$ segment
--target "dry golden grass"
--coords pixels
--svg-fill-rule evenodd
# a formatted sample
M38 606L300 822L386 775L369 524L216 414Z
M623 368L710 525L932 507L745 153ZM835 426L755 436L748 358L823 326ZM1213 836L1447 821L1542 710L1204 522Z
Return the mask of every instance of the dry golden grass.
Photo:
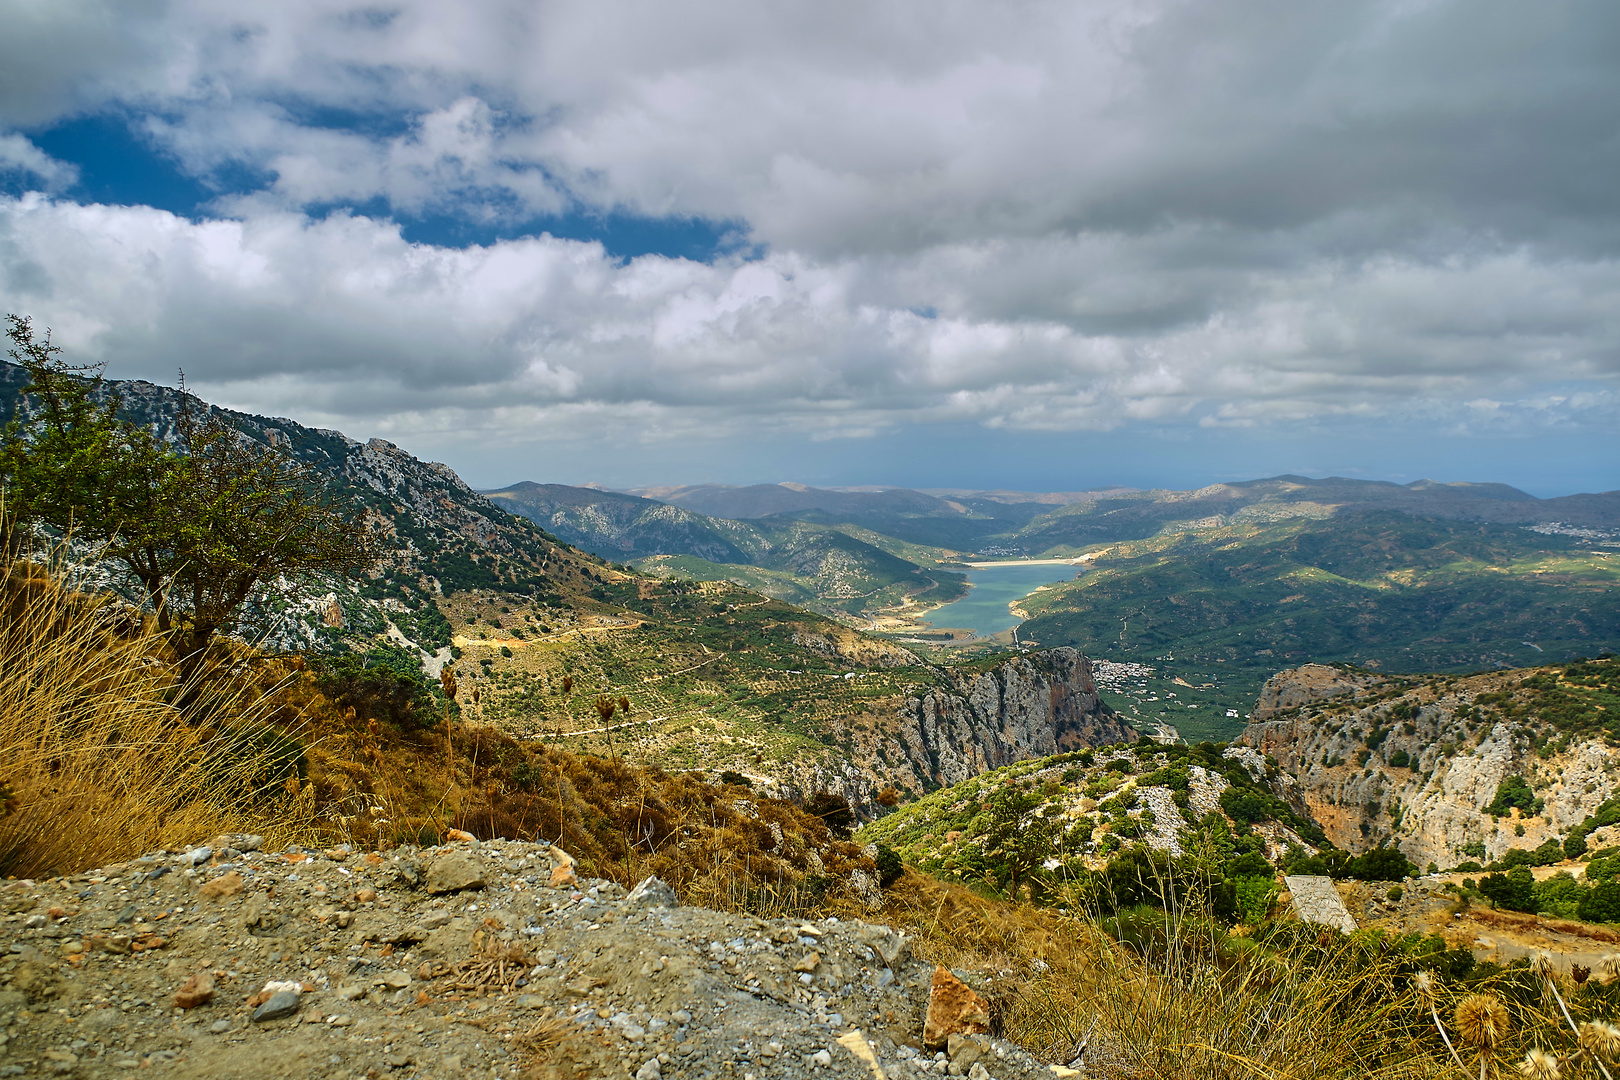
M1611 944L1620 943L1620 933L1609 927L1557 919L1545 918L1539 915L1478 907L1468 909L1468 917L1485 925L1522 932L1543 930L1580 937L1599 942Z
M122 860L156 848L192 844L222 831L251 830L282 843L310 833L308 808L299 788L264 790L281 778L273 769L286 744L265 741L260 719L269 704L248 688L234 688L217 681L199 689L188 724L173 707L178 688L159 639L142 620L101 598L68 592L42 565L20 561L0 567L0 776L6 811L0 818L0 874L27 878L67 873Z
M1236 960L1217 946L1217 931L1168 915L1157 940L1168 944L1146 955L1124 947L1093 921L1048 909L982 897L959 885L937 881L908 869L880 917L916 935L916 951L927 960L978 972L1000 1033L1055 1064L1071 1061L1083 1040L1090 1075L1197 1080L1302 1080L1319 1077L1425 1078L1449 1075L1426 1029L1413 1023L1419 1001L1394 960L1363 956L1346 964L1311 962L1286 950L1258 951Z

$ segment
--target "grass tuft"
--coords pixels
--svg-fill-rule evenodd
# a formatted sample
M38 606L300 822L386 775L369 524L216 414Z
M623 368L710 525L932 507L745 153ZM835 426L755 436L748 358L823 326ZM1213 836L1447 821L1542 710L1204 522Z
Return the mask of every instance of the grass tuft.
M117 862L154 849L196 843L219 832L252 830L282 844L309 833L305 793L296 780L300 748L283 730L264 723L271 704L251 687L215 677L194 687L179 686L161 640L139 616L112 601L67 590L50 567L20 559L0 566L0 788L8 792L0 811L0 875L39 878ZM187 700L186 718L172 703Z

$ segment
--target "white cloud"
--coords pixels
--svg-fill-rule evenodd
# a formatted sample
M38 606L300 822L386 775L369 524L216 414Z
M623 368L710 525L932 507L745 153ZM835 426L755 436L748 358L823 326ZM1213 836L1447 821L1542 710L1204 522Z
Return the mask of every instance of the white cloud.
M24 174L46 191L59 191L74 185L78 179L78 169L71 164L57 160L46 154L25 137L15 134L0 135L0 175L8 172Z
M1556 0L1385 0L1359 5L1092 0L836 0L808 7L710 0L681 3L396 2L383 9L337 0L246 6L205 0L68 0L27 7L0 38L0 121L19 127L105 106L139 117L145 133L199 176L241 165L270 177L260 190L221 197L214 222L32 198L0 206L0 301L56 325L64 341L154 378L175 369L244 406L355 427L557 439L627 415L648 438L717 438L758 429L846 439L934 421L1028 430L1111 429L1133 424L1277 427L1337 418L1418 417L1431 426L1612 424L1620 366L1620 116L1620 7ZM758 262L608 258L598 246L540 238L456 251L407 244L389 223L304 211L376 199L397 212L509 221L581 207L738 220L770 253ZM63 191L72 177L19 136L3 138L0 159Z
M1524 401L1510 410L1519 424L1615 423L1615 355L1607 346L1620 330L1620 263L1544 266L1517 249L1427 265L1389 259L1325 261L1308 272L1255 273L1243 289L1230 288L1217 314L1167 327L1094 333L1058 319L994 318L959 310L923 317L895 286L974 295L979 283L1024 275L1053 258L1047 244L1001 244L994 252L927 251L881 276L860 256L827 261L786 253L706 264L647 255L621 264L595 244L541 237L457 250L405 243L396 226L361 218L276 214L194 223L157 210L76 205L35 195L0 202L0 249L7 265L35 270L0 287L5 307L31 314L77 354L112 360L114 375L170 379L181 366L198 389L241 407L359 431L460 430L468 440L572 438L595 429L606 415L634 416L642 439L716 439L769 432L845 438L918 422L967 422L1021 430L1111 429L1139 422L1248 426L1331 418L1454 415L1478 423L1482 401ZM1150 266L1117 285L1123 296L1155 287Z

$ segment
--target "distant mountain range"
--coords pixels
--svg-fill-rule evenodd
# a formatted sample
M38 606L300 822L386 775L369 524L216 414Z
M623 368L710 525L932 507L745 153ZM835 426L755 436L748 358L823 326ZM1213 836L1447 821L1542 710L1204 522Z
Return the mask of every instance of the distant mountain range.
M829 614L873 617L907 596L923 604L955 598L962 586L947 574L980 552L998 557L1086 557L1086 573L1031 596L1020 638L1047 646L1074 646L1094 657L1161 664L1221 685L1221 709L1186 713L1180 700L1155 703L1167 720L1212 737L1235 736L1242 719L1217 717L1249 700L1277 667L1309 661L1370 664L1388 671L1466 671L1591 655L1620 645L1620 491L1542 499L1503 484L1418 482L1409 484L1289 475L1185 491L1116 489L1078 493L818 489L799 484L657 488L635 493L524 483L486 494L574 545L657 574L732 581Z
M920 546L938 548L943 558L995 547L1033 556L1073 554L1091 544L1147 538L1176 523L1228 524L1324 516L1346 510L1392 510L1416 516L1507 525L1557 525L1573 529L1620 530L1620 491L1540 499L1505 484L1419 481L1407 485L1332 477L1320 479L1286 475L1266 479L1217 484L1191 491L1110 489L1096 492L1042 493L956 490L927 492L902 488L867 490L817 488L795 483L741 486L710 484L617 492L599 488L527 483L486 493L506 504L533 508L533 517L576 532L569 538L594 551L597 544L636 557L655 554L695 555L716 562L749 562L754 554L732 546L736 525L715 523L796 521L831 527L853 527ZM690 512L687 516L659 516L655 503Z
M781 599L830 614L853 616L923 593L949 600L964 591L961 576L939 570L933 553L908 559L909 545L860 527L823 525L783 514L746 520L710 516L680 506L623 493L527 482L484 494L493 501L532 520L561 539L600 556L637 565L650 573L733 581Z
M365 581L329 582L331 590L302 594L267 592L253 604L254 637L273 649L328 647L336 640L369 641L379 633L430 654L449 651L452 630L437 606L437 597L469 589L495 589L529 595L544 603L567 603L595 586L599 560L575 550L476 492L445 464L424 462L383 439L360 442L335 431L310 428L284 418L272 418L223 409L190 397L192 408L213 410L245 439L280 450L315 469L358 514L376 520L388 537L381 567ZM172 440L177 417L188 394L144 381L108 382L107 387L122 397L123 415ZM0 363L0 422L8 422L20 404L27 374L15 364Z

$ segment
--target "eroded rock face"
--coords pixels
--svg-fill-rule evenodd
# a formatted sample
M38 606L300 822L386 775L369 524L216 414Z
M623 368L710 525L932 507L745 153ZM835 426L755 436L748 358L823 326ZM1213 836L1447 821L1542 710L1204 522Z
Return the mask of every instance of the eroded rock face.
M954 688L907 700L900 710L900 726L892 733L891 750L903 755L917 775L947 786L1013 762L1082 748L1135 740L1136 732L1099 699L1088 659L1075 648L1058 648L1016 657L988 672L972 677L957 675Z
M855 752L834 764L792 766L771 791L790 797L824 789L845 795L862 817L873 817L873 796L884 786L897 783L918 792L951 785L1010 763L1086 747L1136 741L1136 731L1099 699L1089 660L1075 648L1054 648L1011 658L992 670L976 675L957 674L951 686L893 703L892 711L850 718L857 732Z
M1620 752L1599 740L1575 740L1561 751L1550 745L1544 758L1534 745L1530 730L1474 703L1477 696L1511 691L1519 676L1502 673L1414 683L1402 694L1394 678L1357 673L1355 679L1320 677L1320 664L1276 675L1261 696L1262 704L1240 741L1275 759L1285 775L1278 792L1298 810L1318 821L1334 844L1354 852L1392 843L1420 866L1451 867L1468 858L1487 863L1513 848L1534 849L1550 839L1561 841L1604 801L1620 792ZM1538 813L1486 813L1505 779L1522 776L1545 805Z
M1273 675L1262 688L1251 719L1263 722L1284 711L1357 693L1383 681L1382 677L1363 672L1353 671L1322 664L1308 664Z

